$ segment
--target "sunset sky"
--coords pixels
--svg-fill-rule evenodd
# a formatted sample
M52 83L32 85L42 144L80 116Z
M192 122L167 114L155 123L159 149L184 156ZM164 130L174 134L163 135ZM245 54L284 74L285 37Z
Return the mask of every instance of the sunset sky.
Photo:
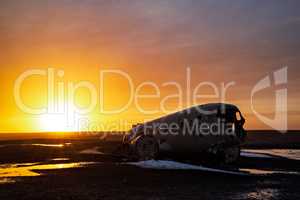
M300 2L287 0L261 1L208 0L204 1L193 0L144 0L94 0L7 0L0 2L0 110L0 132L62 131L79 129L74 126L69 129L64 126L65 121L62 116L47 114L29 114L17 106L14 95L14 85L17 78L24 72L31 69L46 70L51 67L55 72L54 99L52 103L56 106L69 104L67 83L77 83L84 80L94 85L97 91L97 106L90 112L81 116L92 122L91 129L98 129L96 124L103 123L106 129L115 129L126 130L131 124L167 114L161 111L149 114L139 112L133 102L123 113L107 114L99 111L101 106L110 109L117 108L126 103L129 97L128 81L124 77L113 75L104 80L104 106L100 102L100 70L121 70L130 76L135 86L147 81L153 82L159 86L161 97L141 100L140 104L147 109L156 109L164 97L177 91L173 87L163 86L164 83L172 81L182 85L184 94L188 92L185 86L186 82L187 66L191 71L191 88L202 82L208 81L218 86L234 81L235 85L229 88L226 94L226 101L237 105L245 116L247 129L271 129L255 116L250 106L251 90L259 80L286 66L288 67L288 92L288 129L300 129L300 95L299 91L300 81ZM25 80L21 88L21 95L24 102L31 107L47 107L49 99L47 95L47 76L33 76ZM255 96L254 107L261 114L272 117L275 111L275 87L270 87ZM83 108L91 103L90 92L82 87L76 93L74 99L76 106ZM193 105L188 100L187 96L183 95L183 105L179 106L176 99L167 101L168 113ZM58 82L64 83L65 92L62 99L58 99ZM118 127L109 127L120 119L128 121L129 125ZM156 91L150 87L144 87L140 93L153 95ZM202 98L196 103L217 102L219 98ZM212 94L211 89L202 87L201 94Z

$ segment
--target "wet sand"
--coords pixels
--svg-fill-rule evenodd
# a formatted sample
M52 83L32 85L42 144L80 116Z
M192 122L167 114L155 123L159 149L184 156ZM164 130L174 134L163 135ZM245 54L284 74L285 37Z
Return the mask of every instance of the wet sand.
M78 168L59 170L47 170L46 176L32 177L25 177L20 181L0 186L0 195L1 199L129 199L229 199L299 199L299 177L289 176L271 176L245 177L211 173L195 171L174 171L146 170L130 166L117 166L111 163L107 163L96 166L83 168Z
M64 144L62 145L32 145L38 141L30 142L26 141L27 145L11 144L0 147L0 160L2 171L9 166L14 166L18 163L23 163L22 167L35 174L35 176L23 176L7 177L3 176L0 182L0 199L98 199L265 199L300 199L300 174L300 161L276 156L256 156L256 153L260 155L269 155L258 152L252 154L245 154L236 165L224 168L221 170L234 170L241 169L262 170L246 176L237 174L219 173L205 170L181 169L166 169L144 168L129 164L123 159L113 154L118 142L86 140L87 141L64 141L60 143L47 142L53 144ZM180 167L193 166L201 166L197 160L185 160L174 158L161 158L173 161L166 163L174 167L172 162L181 163ZM270 173L269 172L285 172L296 172L294 173ZM40 140L38 144L45 144ZM64 143L72 143L67 145ZM205 166L210 168L213 166Z

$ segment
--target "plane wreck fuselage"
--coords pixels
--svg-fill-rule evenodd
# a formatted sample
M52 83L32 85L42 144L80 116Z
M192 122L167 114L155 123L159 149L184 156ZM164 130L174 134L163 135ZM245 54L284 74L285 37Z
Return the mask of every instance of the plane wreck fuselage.
M125 136L123 140L123 144L128 147L133 154L135 154L138 159L142 160L153 159L163 152L186 154L184 153L199 153L206 152L218 155L218 156L223 158L226 163L234 162L238 159L240 152L240 145L245 139L246 133L243 127L245 120L240 111L236 106L230 104L216 103L196 106L138 125L132 128Z

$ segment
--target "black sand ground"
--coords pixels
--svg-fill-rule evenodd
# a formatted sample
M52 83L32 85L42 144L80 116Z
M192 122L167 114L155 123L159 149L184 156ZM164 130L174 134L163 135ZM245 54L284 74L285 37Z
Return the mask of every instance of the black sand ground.
M103 142L91 140L78 141L56 140L38 140L33 141L19 141L12 145L12 142L2 142L2 145L11 144L0 148L0 163L42 162L47 163L87 161L99 162L100 163L86 167L69 169L45 170L40 171L44 176L32 177L19 177L15 183L0 184L0 199L28 199L32 200L37 199L49 200L58 199L169 199L262 199L266 200L271 199L289 199L293 200L300 199L300 175L279 175L273 174L261 176L241 176L199 171L165 170L160 170L142 169L137 167L121 164L122 160L118 157L109 154L103 155L94 155L78 154L79 151L96 146L98 146L100 151L113 152L119 142ZM242 157L235 167L267 169L286 171L295 171L300 172L300 161L295 161L282 158L244 158ZM62 142L72 142L72 145L61 148L20 145L20 143L40 143L43 142L53 143ZM52 158L63 158L61 157L71 158L67 161L51 161ZM196 162L198 161L189 160L185 162Z
M110 163L106 163L97 166L85 168L62 170L48 170L45 176L23 178L20 182L0 186L0 199L47 199L51 200L56 199L151 199L265 199L288 199L295 200L300 198L299 190L300 185L298 176L281 176L249 177L242 177L238 176L217 174L195 171L169 171L145 170L130 166L121 166Z

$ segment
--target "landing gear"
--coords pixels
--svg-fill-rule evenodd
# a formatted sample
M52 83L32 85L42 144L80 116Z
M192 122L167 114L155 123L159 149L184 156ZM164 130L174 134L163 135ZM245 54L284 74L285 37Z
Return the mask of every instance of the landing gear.
M232 147L228 147L223 149L221 152L222 159L225 164L228 164L236 162L239 159L240 155L240 147L238 146L234 146Z

